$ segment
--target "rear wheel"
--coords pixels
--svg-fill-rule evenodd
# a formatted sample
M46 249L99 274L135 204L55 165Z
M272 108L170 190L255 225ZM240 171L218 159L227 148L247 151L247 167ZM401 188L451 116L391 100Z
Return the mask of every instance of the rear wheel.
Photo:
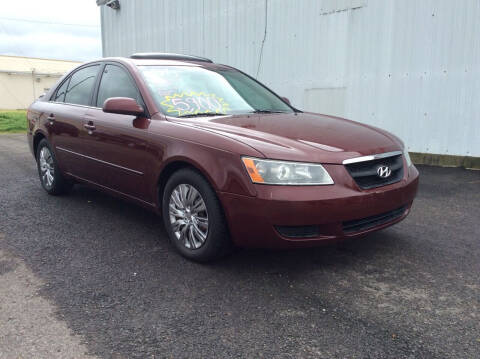
M72 184L66 180L60 171L55 156L46 139L42 139L38 145L37 152L37 167L41 183L46 192L52 195L59 195L67 192L72 188Z
M191 169L181 169L173 174L168 180L164 190L162 206L162 212L166 230L172 243L183 256L196 261L209 261L225 255L231 247L226 221L218 199L210 184L197 172Z

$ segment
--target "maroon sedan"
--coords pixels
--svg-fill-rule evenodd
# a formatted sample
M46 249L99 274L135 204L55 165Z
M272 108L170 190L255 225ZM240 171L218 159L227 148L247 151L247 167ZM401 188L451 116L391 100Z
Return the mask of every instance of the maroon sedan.
M37 162L41 184L48 193L54 195L65 193L76 182L82 182L161 213L170 239L179 252L190 259L206 261L226 253L233 245L253 247L287 247L310 246L330 240L356 236L387 227L405 218L408 214L418 187L418 175L401 140L388 132L360 123L325 115L302 112L249 76L236 69L198 57L170 54L139 54L126 58L109 58L84 64L63 77L58 84L28 108L29 144Z

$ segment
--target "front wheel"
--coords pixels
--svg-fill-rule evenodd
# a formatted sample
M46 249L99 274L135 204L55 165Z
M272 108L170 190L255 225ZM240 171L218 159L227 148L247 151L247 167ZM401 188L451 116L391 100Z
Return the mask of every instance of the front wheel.
M49 144L46 139L42 139L39 144L36 152L37 154L37 167L41 183L46 192L52 195L59 195L67 192L73 185L65 179L59 169L57 161L53 152Z
M204 262L218 258L226 254L231 247L226 221L219 201L214 191L204 177L194 170L185 168L175 172L168 180L164 190L162 205L162 210L165 227L171 241L179 252L189 259Z

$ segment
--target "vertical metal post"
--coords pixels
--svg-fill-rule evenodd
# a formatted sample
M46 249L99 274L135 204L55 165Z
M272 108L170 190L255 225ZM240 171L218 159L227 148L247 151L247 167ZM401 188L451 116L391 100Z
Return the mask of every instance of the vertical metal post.
M33 97L32 102L35 101L36 97L35 88L35 68L32 68L32 85Z

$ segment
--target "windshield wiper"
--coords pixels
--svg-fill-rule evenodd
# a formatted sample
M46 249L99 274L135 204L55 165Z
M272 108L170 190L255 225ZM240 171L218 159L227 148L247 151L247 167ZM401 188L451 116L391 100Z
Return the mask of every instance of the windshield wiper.
M286 113L288 112L282 111L266 110L255 110L250 113Z
M192 117L198 117L215 116L224 116L227 114L221 113L217 113L210 112L206 113L198 113L188 114L177 116L181 118Z

